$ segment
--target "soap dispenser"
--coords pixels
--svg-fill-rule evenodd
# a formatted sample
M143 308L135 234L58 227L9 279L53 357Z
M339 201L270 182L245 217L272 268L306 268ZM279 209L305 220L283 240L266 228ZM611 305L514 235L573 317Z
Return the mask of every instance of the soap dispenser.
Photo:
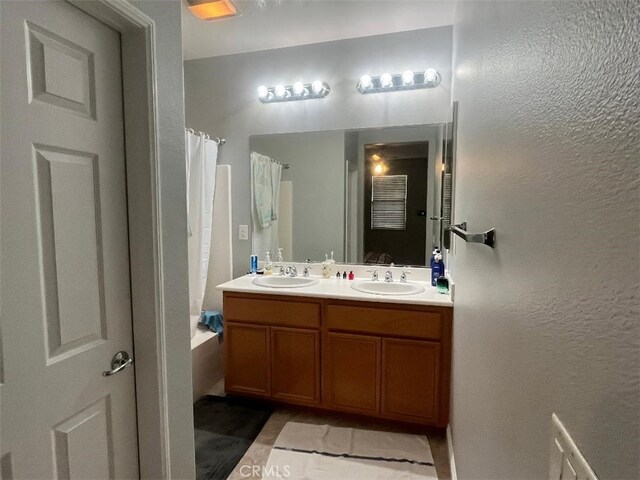
M325 260L321 263L322 277L326 279L330 278L332 270L332 266L331 262L330 262L327 254L325 254Z
M270 250L266 252L266 258L264 266L264 275L271 275L273 270L273 265L271 259L271 252Z

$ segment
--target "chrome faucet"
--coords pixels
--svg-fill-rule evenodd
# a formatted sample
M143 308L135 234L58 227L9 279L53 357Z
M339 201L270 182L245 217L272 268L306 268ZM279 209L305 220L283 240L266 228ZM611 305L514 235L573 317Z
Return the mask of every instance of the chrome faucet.
M298 276L297 269L295 265L292 265L286 268L286 274L290 276L291 277L296 277Z
M372 281L378 281L378 275L377 270L373 269L375 270L369 270L366 272L372 273Z
M387 283L389 283L393 282L393 275L391 270L389 270L385 272L385 277L384 281Z
M275 265L272 267L280 269L278 271L280 276L284 276L285 274L285 267L282 265Z
M304 268L303 273L303 277L309 277L311 267L307 265Z
M405 271L403 270L400 277L400 282L403 283L407 283L407 275L408 275L412 272Z

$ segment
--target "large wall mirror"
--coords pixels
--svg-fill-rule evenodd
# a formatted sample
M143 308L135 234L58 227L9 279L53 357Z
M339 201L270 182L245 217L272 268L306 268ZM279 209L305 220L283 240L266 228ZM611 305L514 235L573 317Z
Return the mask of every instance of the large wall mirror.
M254 223L252 245L254 253L263 259L267 250L271 250L275 256L278 248L282 248L284 261L321 261L332 252L336 262L387 264L424 266L428 263L432 250L449 241L445 226L450 222L452 180L451 125L443 123L379 128L289 133L251 136L253 216L264 213L257 210L267 204L263 199L273 193L272 221L266 229ZM259 176L266 171L273 176L272 183Z

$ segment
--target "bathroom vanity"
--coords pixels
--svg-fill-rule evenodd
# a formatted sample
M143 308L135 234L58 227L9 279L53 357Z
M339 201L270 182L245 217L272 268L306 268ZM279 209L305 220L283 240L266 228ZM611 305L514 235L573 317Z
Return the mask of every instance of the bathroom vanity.
M280 289L259 287L253 284L251 277L242 277L217 287L224 291L225 343L226 356L225 389L228 394L251 397L425 425L444 427L448 424L449 408L453 306L448 295L439 295L429 284L421 295L403 296L368 295L350 288L351 282L332 279L319 281L317 285L304 288Z

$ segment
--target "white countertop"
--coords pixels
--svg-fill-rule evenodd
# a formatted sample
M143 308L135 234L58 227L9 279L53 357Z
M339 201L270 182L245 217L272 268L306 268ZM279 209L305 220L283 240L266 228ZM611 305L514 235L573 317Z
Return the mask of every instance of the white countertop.
M421 285L425 288L424 292L412 295L386 295L370 294L357 291L350 286L358 280L350 280L333 278L325 279L315 276L319 281L316 285L297 288L273 288L256 285L252 283L253 279L260 276L245 275L217 286L216 289L224 291L257 294L279 295L338 299L360 301L416 305L429 305L445 307L453 307L453 302L450 295L438 293L436 287L431 286L430 282L422 281L411 282Z

